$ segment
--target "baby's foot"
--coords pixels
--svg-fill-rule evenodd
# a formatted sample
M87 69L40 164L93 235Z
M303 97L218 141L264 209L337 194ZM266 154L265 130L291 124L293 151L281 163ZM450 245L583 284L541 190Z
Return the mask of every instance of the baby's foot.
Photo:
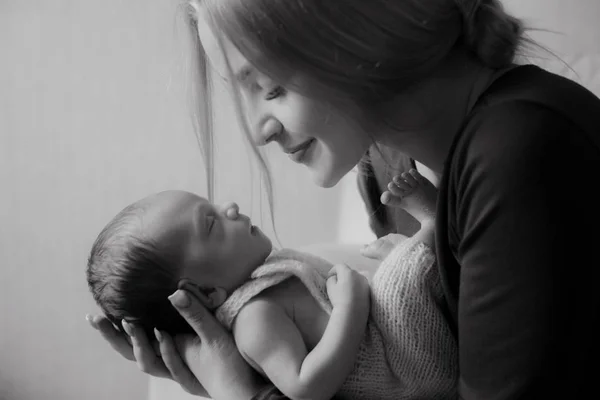
M388 185L388 190L382 194L381 199L382 203L389 206L395 206L403 208L423 225L435 222L435 213L437 194L437 190L433 184L425 178L415 169L411 169L409 172L405 172L400 175L395 176L392 181Z

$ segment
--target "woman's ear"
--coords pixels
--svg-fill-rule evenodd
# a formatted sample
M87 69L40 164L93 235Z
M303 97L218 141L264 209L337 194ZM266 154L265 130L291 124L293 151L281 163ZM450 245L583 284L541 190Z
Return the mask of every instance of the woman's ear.
M223 304L227 298L227 293L225 289L220 287L203 287L188 279L181 279L178 284L178 289L187 290L199 299L206 308L213 310L217 308Z

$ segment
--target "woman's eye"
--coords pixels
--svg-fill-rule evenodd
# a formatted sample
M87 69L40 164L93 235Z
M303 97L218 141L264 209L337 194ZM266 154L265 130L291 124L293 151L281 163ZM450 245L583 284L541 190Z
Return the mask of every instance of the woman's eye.
M261 85L259 83L255 82L250 85L250 91L253 93L259 93L263 89Z
M277 86L267 94L266 99L267 100L272 100L277 98L285 94L285 89L281 86Z

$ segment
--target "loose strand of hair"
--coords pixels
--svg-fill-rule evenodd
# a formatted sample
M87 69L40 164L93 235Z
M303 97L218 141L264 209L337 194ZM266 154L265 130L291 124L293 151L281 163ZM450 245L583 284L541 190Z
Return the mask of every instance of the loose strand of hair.
M197 28L198 21L196 8L194 3L189 1L181 6L188 31L188 48L185 57L186 73L189 83L186 87L188 99L189 114L191 118L192 127L198 144L204 166L207 194L207 199L213 203L215 194L214 127L213 121L212 96L213 91L210 71L198 33Z
M228 75L231 79L228 80L233 93L234 106L236 110L236 116L244 134L246 141L259 165L261 176L261 193L263 183L265 186L265 190L269 207L269 213L274 234L276 241L281 245L276 228L274 210L275 206L273 188L273 181L271 172L265 159L253 142L252 138L251 129L247 120L245 110L241 100L242 94L237 81L233 79L234 75L229 59L225 53L223 41L221 34L218 30L214 30L216 39L225 63ZM214 27L214 17L210 9L207 9L209 18ZM261 216L262 219L262 196L260 196Z

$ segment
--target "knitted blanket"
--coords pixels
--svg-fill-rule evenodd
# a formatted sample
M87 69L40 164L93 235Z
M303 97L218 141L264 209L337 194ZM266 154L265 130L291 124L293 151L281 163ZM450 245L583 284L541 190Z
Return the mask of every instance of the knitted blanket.
M458 374L458 359L456 342L442 314L443 294L434 255L429 247L413 239L409 238L394 248L378 268L371 282L371 311L363 339L361 343L352 373L348 376L336 398L353 400L446 399L455 399ZM273 253L267 260L265 264L254 271L250 280L233 293L217 311L216 316L223 325L230 329L239 310L252 298L264 290L294 276L300 279L325 312L330 314L332 307L327 295L326 286L327 274L332 265L319 257L291 250L285 249Z

